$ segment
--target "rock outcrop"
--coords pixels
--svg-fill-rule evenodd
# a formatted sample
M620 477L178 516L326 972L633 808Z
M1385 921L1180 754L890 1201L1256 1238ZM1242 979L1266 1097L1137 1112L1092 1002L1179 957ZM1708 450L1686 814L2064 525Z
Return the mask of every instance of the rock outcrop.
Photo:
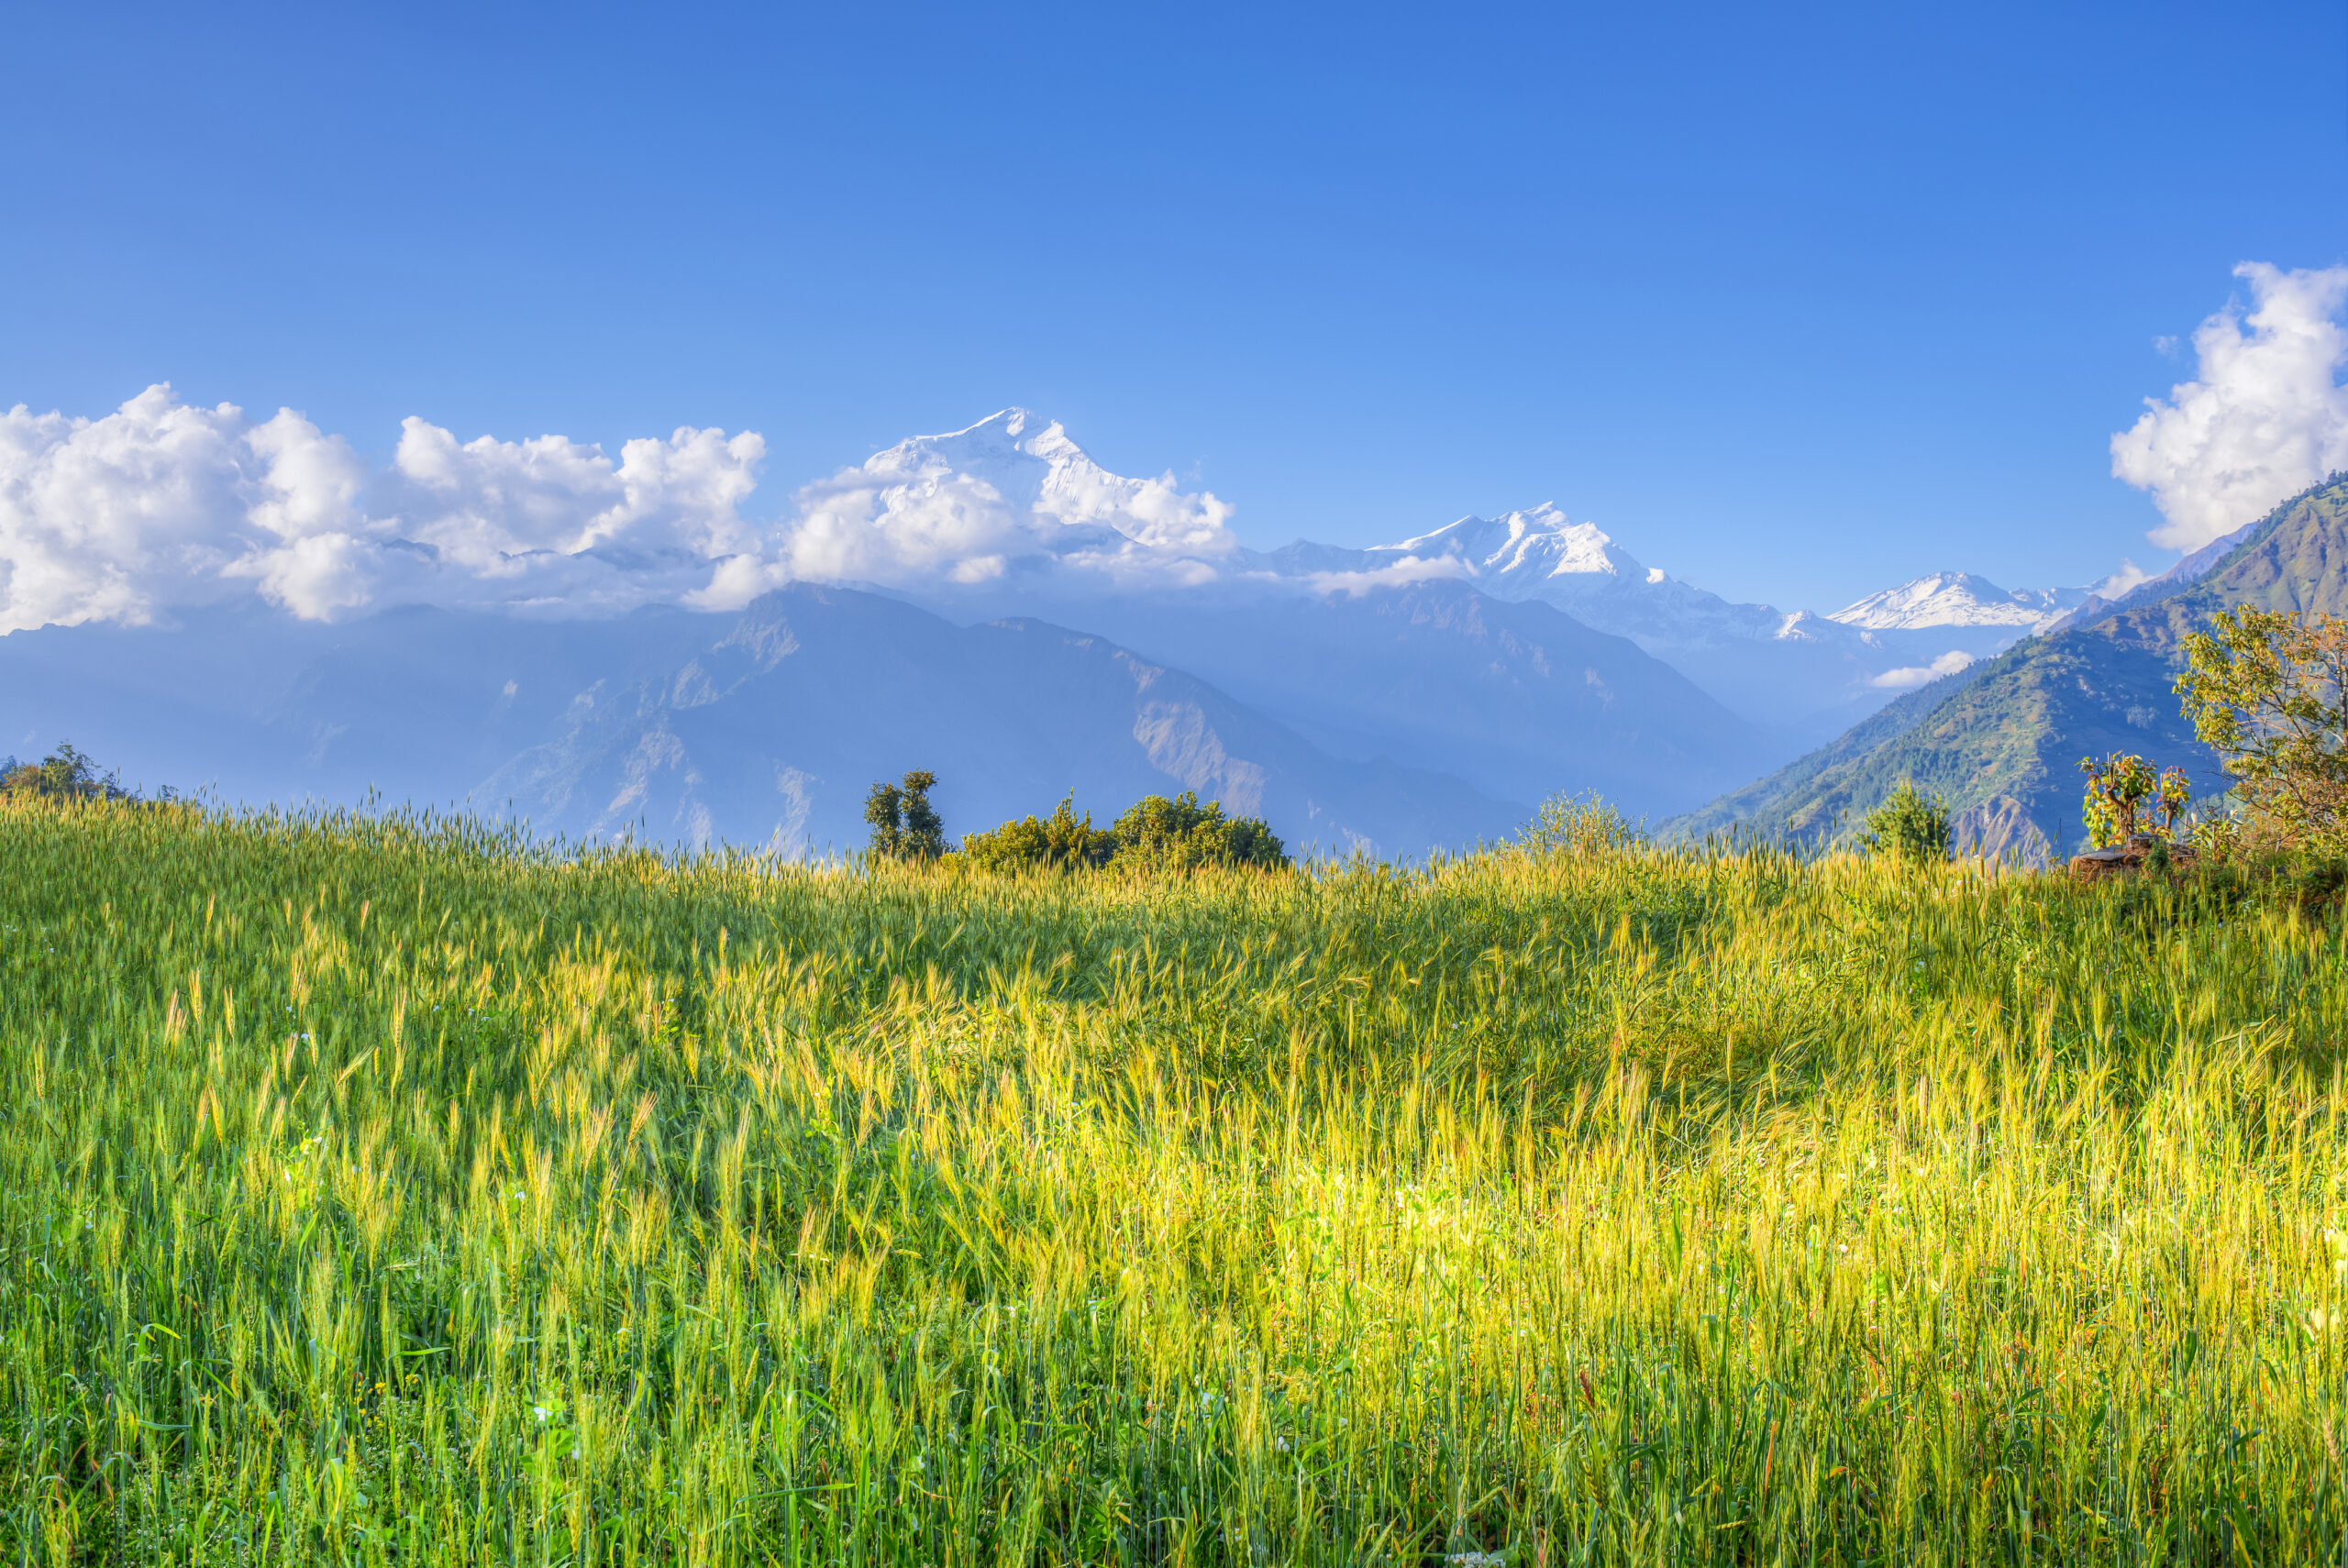
M2111 878L2140 873L2159 849L2165 846L2168 866L2179 868L2190 867L2198 857L2189 845L2165 841L2153 834L2137 834L2120 845L2089 851L2072 857L2068 866L2074 883L2090 884Z

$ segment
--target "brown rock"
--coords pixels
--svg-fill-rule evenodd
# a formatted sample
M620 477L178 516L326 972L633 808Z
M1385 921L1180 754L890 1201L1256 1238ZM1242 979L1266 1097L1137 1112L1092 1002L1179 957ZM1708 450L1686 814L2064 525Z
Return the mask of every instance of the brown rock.
M2154 835L2138 834L2121 845L2086 852L2071 858L2068 872L2075 883L2089 884L2115 877L2123 877L2140 873L2160 840ZM2189 845L2171 842L2166 847L2171 867L2182 869L2195 864L2196 853Z

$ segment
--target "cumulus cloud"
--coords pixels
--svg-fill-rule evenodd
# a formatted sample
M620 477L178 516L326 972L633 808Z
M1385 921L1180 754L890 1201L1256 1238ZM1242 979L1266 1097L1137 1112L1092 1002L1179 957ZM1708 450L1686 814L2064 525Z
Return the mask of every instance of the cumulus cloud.
M550 435L515 443L485 436L461 444L447 430L411 416L404 421L386 492L399 505L399 536L439 580L433 602L592 612L623 610L643 602L684 601L703 591L725 562L760 550L762 532L743 519L739 509L754 491L765 447L761 436L680 428L668 439L627 440L616 466L600 447Z
M1901 667L1885 671L1872 678L1867 684L1877 689L1902 690L1919 687L1939 678L1964 670L1974 661L1971 656L1960 650L1951 650L1924 666Z
M761 546L737 509L754 487L764 444L759 436L681 428L668 440L630 440L616 465L599 449L552 436L515 444L485 438L460 445L449 432L410 418L390 469L374 474L349 444L287 409L256 425L233 404L193 408L157 384L100 419L32 414L20 404L0 418L0 631L96 621L142 625L177 609L256 597L304 618L324 619L387 602L603 611L705 589L718 561Z
M2114 476L2151 492L2166 521L2150 536L2159 545L2190 551L2253 521L2289 495L2348 466L2348 392L2338 376L2348 357L2348 329L2340 317L2348 295L2348 267L2286 271L2265 263L2245 262L2234 270L2252 290L2252 308L2245 315L2233 305L2205 320L2192 337L2198 365L2196 379L2174 386L2166 399L2147 399L2148 412L2111 441Z
M914 438L799 491L780 519L748 517L766 450L760 435L690 428L624 443L618 457L559 436L463 440L420 417L404 420L392 463L374 472L349 444L287 409L257 425L233 405L190 408L159 384L98 420L14 409L0 420L0 633L50 624L149 623L174 609L255 597L302 617L320 620L399 602L564 613L607 613L654 602L726 610L792 580L862 581L938 590L1050 576L1058 585L1120 588L1212 581L1239 548L1222 501L1181 491L1169 474L1135 480L1101 469L1055 425L1013 409L951 436Z

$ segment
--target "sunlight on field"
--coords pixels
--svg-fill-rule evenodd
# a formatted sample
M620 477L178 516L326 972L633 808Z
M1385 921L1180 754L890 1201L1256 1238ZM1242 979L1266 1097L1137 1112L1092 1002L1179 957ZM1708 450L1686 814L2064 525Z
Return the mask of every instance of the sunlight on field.
M944 871L859 875L608 855L569 862L463 824L28 806L0 812L0 1419L10 1555L27 1562L1134 1562L2299 1561L2338 1558L2348 1524L2348 1151L2337 1065L2348 1027L2342 923L2011 877L1643 850L1482 856L1426 870L991 880Z

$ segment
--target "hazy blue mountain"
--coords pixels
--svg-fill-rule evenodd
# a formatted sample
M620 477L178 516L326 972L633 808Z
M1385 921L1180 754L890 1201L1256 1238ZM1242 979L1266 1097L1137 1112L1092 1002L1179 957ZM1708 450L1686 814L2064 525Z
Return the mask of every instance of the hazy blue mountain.
M2348 613L2348 480L2336 475L2235 536L2214 556L2199 555L2099 611L2085 613L1989 661L1905 697L1834 742L1671 824L1677 831L1700 834L1729 829L1814 841L1847 840L1862 816L1905 778L1943 794L1957 811L1958 837L1970 847L2043 857L2079 841L2080 756L2122 750L2188 770L2205 797L2228 787L2217 759L2195 740L2174 690L2183 637L2217 612L2248 604L2287 612Z
M635 820L660 837L769 842L793 850L860 841L862 792L869 780L926 766L942 778L936 798L953 829L965 830L1045 808L1072 788L1080 803L1110 814L1144 794L1192 790L1240 814L1263 814L1293 846L1401 856L1508 834L1527 813L1440 772L1335 756L1201 679L1087 634L1029 619L959 626L912 605L854 591L799 586L763 597L684 664L659 677L581 693L552 739L516 756L485 786L539 821L578 831L612 832Z
M372 786L393 799L451 802L526 816L540 830L820 852L861 842L861 798L871 781L922 766L941 776L936 798L955 834L1049 806L1071 788L1082 804L1111 814L1141 795L1194 789L1241 813L1265 815L1295 845L1406 856L1512 832L1526 812L1434 771L1336 756L1192 677L1091 636L1030 621L964 627L903 602L866 592L801 586L769 594L736 615L648 610L611 621L548 621L427 609L397 610L328 627L255 614L194 616L169 629L46 628L0 638L0 748L33 755L68 737L136 782L208 786L228 800L356 799Z
M1624 638L1597 631L1545 602L1499 601L1459 580L1438 580L1302 597L1282 592L1168 595L1089 606L1086 612L1121 642L1199 675L1342 756L1394 759L1456 773L1489 795L1530 801L1557 791L1598 791L1637 815L1681 812L1782 757L1773 735L1731 712L1674 668Z

